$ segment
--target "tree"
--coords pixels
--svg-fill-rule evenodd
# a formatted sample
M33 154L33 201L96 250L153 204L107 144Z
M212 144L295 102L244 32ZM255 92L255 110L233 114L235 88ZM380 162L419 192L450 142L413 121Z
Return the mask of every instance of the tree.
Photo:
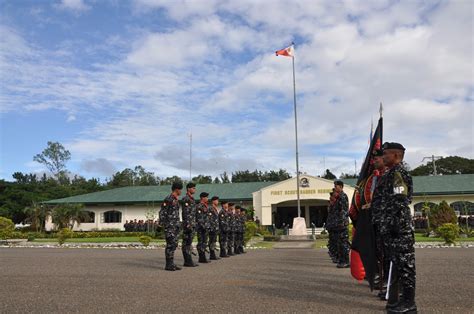
M210 176L199 175L197 176L192 178L192 182L194 182L196 184L208 184L212 183L212 177Z
M237 171L232 173L232 181L233 183L238 182L257 182L261 181L261 177L262 175L261 171L256 170L252 172L248 171L250 170L246 170L244 171Z
M35 232L40 232L44 231L45 222L48 214L49 214L49 210L47 206L37 203L39 202L33 201L31 206L24 209L26 216L27 214L27 219L31 224L31 228L35 230L37 231Z
M42 153L34 156L33 159L35 161L46 166L49 171L59 180L61 176L65 174L66 170L66 162L71 159L71 155L69 151L65 149L63 145L58 142L52 142L48 141L46 150L45 148Z
M429 218L430 228L436 231L438 227L439 227L446 223L450 223L457 224L457 218L454 209L448 205L447 201L442 201L441 203L430 210L429 214Z
M160 181L160 185L171 185L175 182L181 182L183 181L180 177L176 176L171 176L173 177L168 177L161 180Z
M279 169L278 171L270 170L268 173L267 171L263 173L261 177L261 181L268 182L268 181L273 182L283 181L288 179L292 177L291 176L287 171L283 169Z
M224 171L225 172L220 175L220 181L223 183L230 183L230 180L227 173Z
M343 172L343 174L342 172L339 178L342 179L357 178L357 175L355 174L351 174L347 173L347 174Z
M333 180L337 178L336 177L329 169L326 169L325 175L322 177L329 180Z
M474 174L474 159L470 159L457 156L449 156L435 161L436 169L438 174L444 175L459 174ZM414 169L410 172L412 176L433 175L434 173L432 160L425 165L422 165Z
M214 184L220 184L221 183L218 177L215 177L215 179L213 181Z
M74 224L80 225L81 222L88 221L89 215L83 209L83 205L79 204L61 204L53 208L52 212L52 216L53 222L57 225L58 229L68 228L72 230Z

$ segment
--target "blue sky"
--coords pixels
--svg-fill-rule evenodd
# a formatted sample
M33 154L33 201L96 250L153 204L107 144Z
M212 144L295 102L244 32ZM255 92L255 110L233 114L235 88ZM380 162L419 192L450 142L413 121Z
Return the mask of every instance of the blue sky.
M42 173L45 169L31 159L46 147L47 141L60 141L73 154L67 168L74 174L105 179L123 168L140 165L162 177L176 175L187 177L189 173L189 133L193 134L193 172L215 176L225 171L252 169L268 170L284 168L295 174L291 59L275 56L274 51L296 41L296 71L301 171L316 175L323 173L324 165L335 173L354 172L354 159L360 165L365 154L371 119L376 123L379 102L384 102L385 140L401 142L408 148L406 158L411 167L417 167L425 155L473 157L473 5L471 1L217 1L101 0L25 1L0 1L0 178L10 179L14 171Z

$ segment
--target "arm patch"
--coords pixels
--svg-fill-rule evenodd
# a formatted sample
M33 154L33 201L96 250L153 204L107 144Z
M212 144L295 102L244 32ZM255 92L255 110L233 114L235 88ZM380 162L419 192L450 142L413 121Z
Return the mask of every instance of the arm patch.
M401 172L395 172L394 174L393 189L393 193L407 196L408 194L408 187L401 174L399 173Z

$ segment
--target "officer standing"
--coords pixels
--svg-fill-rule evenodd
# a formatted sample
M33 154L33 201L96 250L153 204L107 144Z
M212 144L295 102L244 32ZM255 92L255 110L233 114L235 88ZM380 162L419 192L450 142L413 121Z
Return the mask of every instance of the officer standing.
M239 249L241 241L241 228L240 211L241 207L240 205L236 205L234 211L234 254L241 254Z
M326 223L326 229L328 233L328 253L333 263L338 263L337 242L337 229L335 225L335 213L334 206L336 199L336 193L333 188L333 190L330 194L330 198L328 208L328 213Z
M196 223L196 203L193 196L196 190L195 184L191 182L186 185L187 192L182 201L182 221L183 231L182 250L184 261L184 266L189 267L194 267L199 265L194 263L192 259L192 243L195 231Z
M240 240L238 249L241 254L245 254L244 248L245 244L244 239L246 227L245 222L246 224L247 218L246 210L245 208L241 208L240 211Z
M228 216L227 209L228 205L227 201L221 201L221 209L219 213L219 235L220 253L220 257L229 257L226 252L227 247L228 219L227 214Z
M233 211L234 211L234 203L228 203L227 214L228 212L227 220L228 218L228 228L227 249L227 253L229 256L233 256L234 236L234 231L235 223Z
M184 185L180 182L174 182L171 187L172 193L163 200L159 214L160 222L163 227L165 232L166 244L165 254L166 262L165 270L172 271L181 270L181 268L174 264L174 253L178 245L178 238L180 229L179 210L179 203L178 198L180 195Z
M208 193L203 191L200 195L200 202L197 206L196 213L197 231L198 241L197 248L199 256L199 263L207 263L209 262L206 257L206 252L205 252L207 244L207 240L209 229L209 220L208 197Z
M209 244L210 260L216 260L221 259L216 256L216 248L217 238L219 230L219 207L218 209L219 197L214 195L211 199L211 206L209 212L210 227L209 232Z
M386 308L389 313L414 313L418 310L415 301L416 272L415 263L414 236L414 229L413 222L409 205L411 203L413 192L413 186L412 179L407 170L403 167L402 162L404 157L405 149L400 143L386 142L383 146L383 160L388 169L384 177L383 196L382 209L383 215L380 233L384 237L389 238L390 248L390 259L392 263L392 275L390 279L390 291L392 287L397 291L396 286L402 287L402 296L397 303L398 294L391 297L392 293L390 293Z
M348 198L346 194L343 190L344 183L340 180L336 180L334 183L335 192L337 193L337 198L334 205L335 217L335 222L337 238L337 255L338 261L337 268L346 268L350 267L349 260L349 250L350 250L348 229L349 221L349 217Z

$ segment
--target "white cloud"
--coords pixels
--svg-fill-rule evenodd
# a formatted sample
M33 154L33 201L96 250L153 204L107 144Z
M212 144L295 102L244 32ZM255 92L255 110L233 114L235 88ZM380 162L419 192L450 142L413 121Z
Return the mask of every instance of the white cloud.
M57 8L64 10L70 11L76 13L81 13L89 10L91 7L84 2L84 0L61 0L59 4L56 5Z

